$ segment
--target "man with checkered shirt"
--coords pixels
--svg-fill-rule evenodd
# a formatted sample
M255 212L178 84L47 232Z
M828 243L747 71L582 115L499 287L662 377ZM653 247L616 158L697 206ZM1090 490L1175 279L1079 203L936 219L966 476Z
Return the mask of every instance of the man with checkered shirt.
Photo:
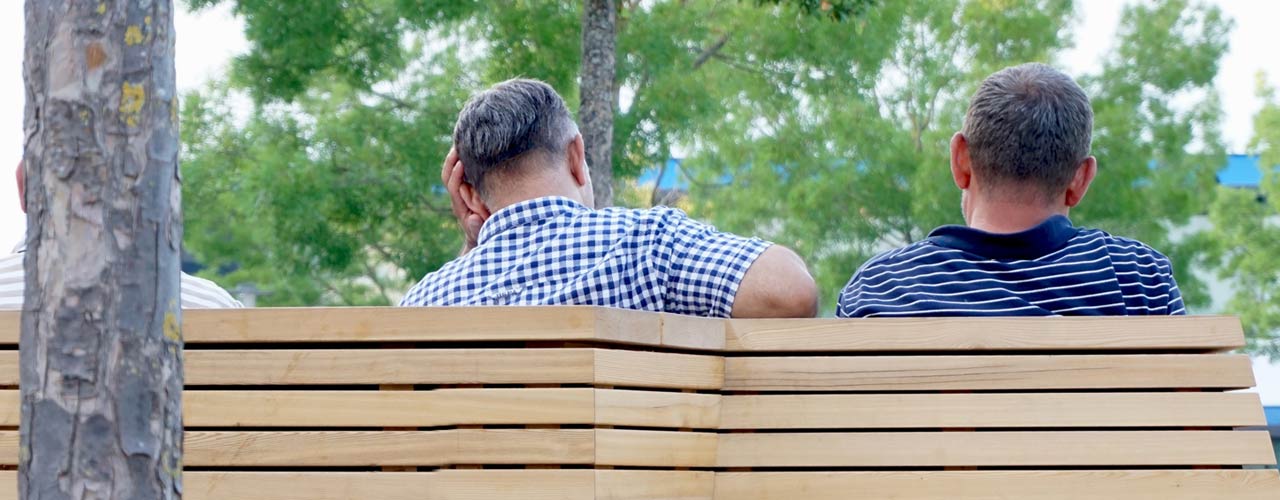
M816 314L817 288L801 259L791 250L757 239L719 232L676 209L664 207L641 210L619 208L593 209L594 197L582 138L562 98L546 83L516 78L474 96L461 111L454 133L454 147L443 164L442 177L467 240L460 256L418 282L401 301L402 306L495 305L592 305L717 317L811 317Z

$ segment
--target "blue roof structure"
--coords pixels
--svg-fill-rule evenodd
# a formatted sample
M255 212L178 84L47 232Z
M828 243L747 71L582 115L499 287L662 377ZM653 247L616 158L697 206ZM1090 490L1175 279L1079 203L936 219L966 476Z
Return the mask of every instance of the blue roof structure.
M643 185L653 185L656 180L658 189L663 190L678 190L687 191L689 187L689 183L687 179L681 171L682 159L676 158L670 158L666 161L665 170L659 166L655 166L645 170L641 173L637 179L638 184ZM660 174L662 179L657 179Z
M1226 187L1249 188L1256 188L1261 184L1263 172L1259 165L1260 158L1256 155L1247 155L1233 154L1228 156L1227 165L1217 173L1218 183Z
M1264 409L1265 416L1269 426L1280 426L1280 406L1266 406Z

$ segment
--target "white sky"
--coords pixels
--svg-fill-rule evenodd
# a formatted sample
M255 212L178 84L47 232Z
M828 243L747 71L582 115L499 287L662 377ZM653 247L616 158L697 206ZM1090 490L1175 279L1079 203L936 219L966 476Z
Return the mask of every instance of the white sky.
M1226 113L1223 129L1230 152L1243 152L1252 134L1252 117L1262 105L1254 96L1255 74L1263 70L1272 84L1280 87L1280 58L1273 53L1280 44L1280 32L1275 24L1280 17L1280 0L1217 0L1212 2L1220 6L1236 23L1230 39L1230 51L1223 62L1217 83ZM21 157L23 108L25 97L22 76L24 14L22 1L6 0L0 3L0 73L0 250L21 240L25 225L25 216L18 208L16 186L10 173ZM225 6L192 14L181 8L175 21L177 34L177 83L180 90L193 89L224 70L229 58L247 48L239 23ZM1075 33L1076 48L1064 54L1062 61L1073 74L1093 72L1102 58L1111 48L1123 3L1113 0L1077 0L1080 17ZM1264 402L1270 405L1280 405L1280 366L1255 359L1255 368Z

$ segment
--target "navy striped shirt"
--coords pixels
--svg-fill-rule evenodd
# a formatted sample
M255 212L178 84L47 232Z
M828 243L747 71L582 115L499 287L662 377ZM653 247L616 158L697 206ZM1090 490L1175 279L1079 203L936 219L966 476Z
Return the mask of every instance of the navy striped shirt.
M1151 315L1177 315L1187 313L1168 258L1141 242L1113 236L1100 230L1075 228L1066 216L1057 215L1026 231L1012 234L995 234L961 226L944 226L933 231L927 239L874 257L859 269L839 296L837 313L838 317L942 316Z

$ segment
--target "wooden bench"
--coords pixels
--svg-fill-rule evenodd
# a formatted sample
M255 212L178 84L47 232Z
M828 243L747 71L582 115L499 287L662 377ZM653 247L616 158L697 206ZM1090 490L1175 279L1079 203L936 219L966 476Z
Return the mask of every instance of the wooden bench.
M1047 319L719 320L583 307L540 308L362 309L276 309L185 312L185 497L189 499L283 500L678 499L696 500L871 499L1280 499L1278 472L1243 467L1275 463L1267 433L1234 429L1266 424L1256 394L1225 392L1255 385L1248 357L1224 352L1244 344L1239 321L1226 317ZM18 417L17 312L0 315L0 461L0 499L15 498Z

